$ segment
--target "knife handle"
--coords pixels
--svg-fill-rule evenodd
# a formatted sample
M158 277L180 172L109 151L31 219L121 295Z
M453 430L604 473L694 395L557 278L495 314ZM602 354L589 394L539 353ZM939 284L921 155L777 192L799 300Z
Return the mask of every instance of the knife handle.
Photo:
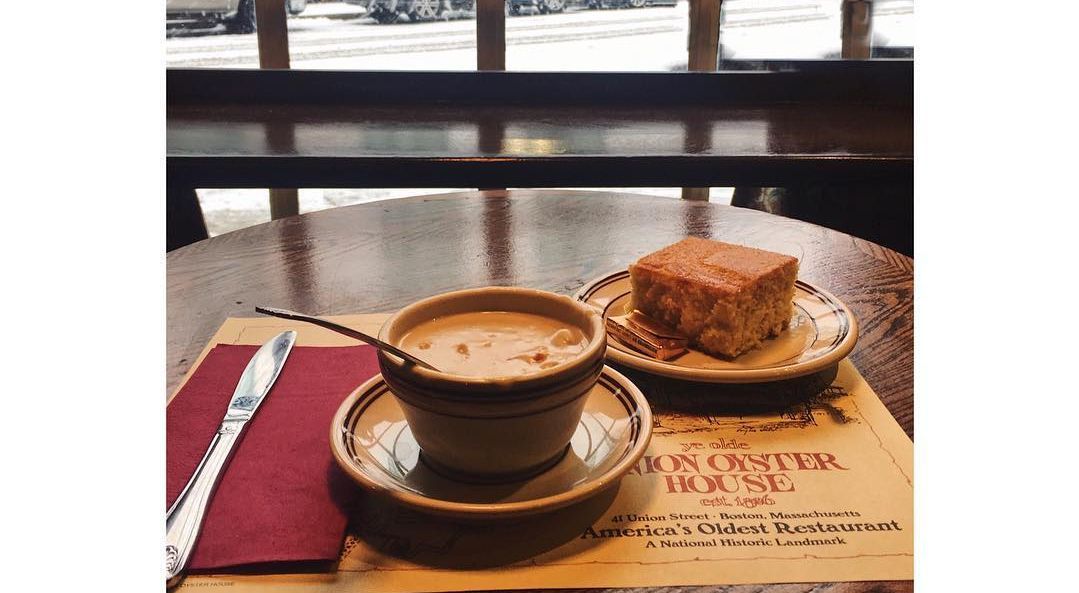
M214 436L207 451L186 486L167 513L166 520L166 587L172 587L178 583L197 540L210 499L222 473L222 469L227 463L246 421L225 420Z

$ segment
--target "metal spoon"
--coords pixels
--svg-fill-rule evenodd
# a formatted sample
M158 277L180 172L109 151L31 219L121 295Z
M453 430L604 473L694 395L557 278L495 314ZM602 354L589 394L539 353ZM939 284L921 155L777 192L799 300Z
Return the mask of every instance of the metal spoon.
M416 365L440 372L437 368L394 346L357 330L320 318L282 309L268 307L256 306L254 311L264 314L280 318L310 323L359 340L395 355Z

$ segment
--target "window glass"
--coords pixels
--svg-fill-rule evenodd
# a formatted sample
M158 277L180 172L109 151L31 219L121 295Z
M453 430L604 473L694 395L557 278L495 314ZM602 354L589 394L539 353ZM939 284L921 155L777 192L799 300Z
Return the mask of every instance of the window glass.
M720 60L801 59L839 59L841 54L841 0L818 1L780 0L728 0L723 2L721 9Z
M546 70L579 71L666 71L687 69L688 0L660 0L553 0L559 8L556 13L541 8L551 0L508 0L519 15L507 17L506 26L507 49L506 66L509 70L539 71Z
M387 70L473 70L476 64L475 0L282 0L287 5L291 66L295 68ZM665 71L686 69L689 0L506 0L507 68L511 70L614 71ZM841 47L842 0L723 0L720 60L803 59L839 59ZM253 27L253 0L166 0L166 62L169 67L257 68L258 52ZM873 57L911 57L913 52L913 0L876 0L871 3Z
M878 0L872 3L872 25L873 29L872 42L872 58L913 58L914 40L914 0Z
M290 24L290 57L294 68L362 70L476 70L476 43L475 0L349 0L348 3L334 2L311 5L309 9L335 6L344 13L334 18L311 19L306 23Z
M397 70L474 70L476 66L474 0L281 0L286 3L290 66L295 69ZM259 67L257 43L250 7L255 0L166 0L166 66L171 67L250 68Z
M284 0L288 17L290 59L292 68L363 70L474 70L476 65L475 0ZM506 0L507 69L531 71L670 71L686 69L689 0ZM720 67L753 68L754 60L836 59L840 58L842 13L840 0L723 0L721 16ZM258 53L252 10L254 0L166 0L166 65L171 67L258 68ZM199 196L211 236L269 220L269 201L266 189L199 189ZM875 0L871 5L873 58L913 57L913 0ZM362 189L304 189L299 190L301 212L404 196L454 191L450 188ZM594 188L680 198L681 188ZM730 203L732 188L711 188L711 202Z

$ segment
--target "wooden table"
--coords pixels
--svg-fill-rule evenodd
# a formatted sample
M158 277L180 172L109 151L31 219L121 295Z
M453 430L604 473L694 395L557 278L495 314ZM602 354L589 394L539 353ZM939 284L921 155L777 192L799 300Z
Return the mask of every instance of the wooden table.
M254 316L255 304L267 304L321 315L392 311L419 298L451 290L488 285L521 285L569 294L602 273L624 267L639 256L690 235L748 244L801 255L800 277L829 290L852 308L860 322L861 336L851 359L909 436L913 436L913 260L861 239L802 222L718 204L601 192L543 190L471 192L400 199L334 209L278 220L195 243L167 254L167 321L168 389L170 394L219 325L229 316ZM843 591L910 591L912 582L845 583ZM776 585L775 591L809 591L818 585ZM758 586L722 587L722 591L758 591Z

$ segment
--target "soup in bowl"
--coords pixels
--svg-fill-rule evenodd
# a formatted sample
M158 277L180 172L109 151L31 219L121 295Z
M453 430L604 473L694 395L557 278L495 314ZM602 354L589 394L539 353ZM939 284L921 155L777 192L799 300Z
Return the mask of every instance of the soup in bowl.
M383 378L401 406L425 463L438 472L467 481L511 481L539 473L560 461L579 422L586 401L603 368L607 336L599 313L565 296L527 288L491 287L458 291L427 298L401 309L385 323L378 336L440 369L436 372L407 362L391 354L379 351L379 363Z

